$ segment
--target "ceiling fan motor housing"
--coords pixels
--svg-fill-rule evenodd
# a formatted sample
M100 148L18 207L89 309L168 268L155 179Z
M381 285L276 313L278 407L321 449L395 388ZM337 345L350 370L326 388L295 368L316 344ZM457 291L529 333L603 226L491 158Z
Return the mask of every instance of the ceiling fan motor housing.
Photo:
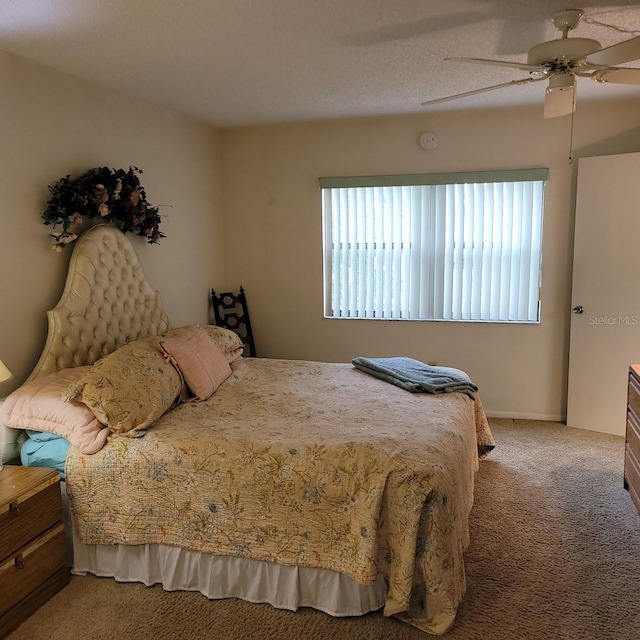
M587 56L592 53L601 49L600 43L595 40L586 38L563 38L541 43L531 48L528 53L528 64L535 65L551 66L553 68L560 66L572 67L579 66L580 62Z

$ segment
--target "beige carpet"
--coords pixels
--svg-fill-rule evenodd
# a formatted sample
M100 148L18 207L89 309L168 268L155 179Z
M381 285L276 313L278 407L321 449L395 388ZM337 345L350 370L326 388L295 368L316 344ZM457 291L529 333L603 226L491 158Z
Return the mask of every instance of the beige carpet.
M571 429L554 423L502 420L491 420L498 448L482 464L477 478L475 506L470 520L472 542L466 556L468 591L447 640L635 640L640 638L640 518L622 484L624 438ZM208 639L235 640L266 639L291 640L424 640L429 636L395 620L374 613L362 618L336 619L309 609L293 613L232 600L210 602L198 593L165 593L160 589L90 577L73 577L71 583L10 635L10 640L87 640L91 639L182 640Z

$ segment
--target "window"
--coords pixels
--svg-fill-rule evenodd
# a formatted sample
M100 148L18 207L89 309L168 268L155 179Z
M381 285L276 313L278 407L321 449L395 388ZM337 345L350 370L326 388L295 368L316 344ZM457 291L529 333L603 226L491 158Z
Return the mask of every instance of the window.
M533 169L474 173L332 178L321 178L323 212L325 317L508 322L539 322L539 293L541 270L543 198L548 169Z

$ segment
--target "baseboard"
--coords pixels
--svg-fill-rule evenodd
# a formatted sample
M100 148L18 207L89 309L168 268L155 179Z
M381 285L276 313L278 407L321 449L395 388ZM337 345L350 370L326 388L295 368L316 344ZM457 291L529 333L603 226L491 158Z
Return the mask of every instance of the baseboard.
M564 422L563 416L555 414L542 414L526 413L512 412L490 411L486 411L486 417L491 418L516 419L529 420L560 422Z

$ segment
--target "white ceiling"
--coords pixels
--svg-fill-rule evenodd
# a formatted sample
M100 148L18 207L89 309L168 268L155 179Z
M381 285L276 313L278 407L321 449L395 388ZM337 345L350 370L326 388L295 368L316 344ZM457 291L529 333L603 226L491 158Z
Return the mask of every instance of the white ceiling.
M0 48L59 70L159 103L201 120L224 127L254 124L410 113L521 104L539 104L542 113L545 83L512 87L426 108L420 102L525 77L526 71L442 61L445 56L468 56L525 62L528 49L539 42L559 37L549 19L552 12L567 8L584 8L586 20L570 35L597 39L604 47L640 34L640 3L611 0L563 0L172 0L0 0ZM640 96L640 87L600 84L581 77L577 90L578 110L581 101Z

